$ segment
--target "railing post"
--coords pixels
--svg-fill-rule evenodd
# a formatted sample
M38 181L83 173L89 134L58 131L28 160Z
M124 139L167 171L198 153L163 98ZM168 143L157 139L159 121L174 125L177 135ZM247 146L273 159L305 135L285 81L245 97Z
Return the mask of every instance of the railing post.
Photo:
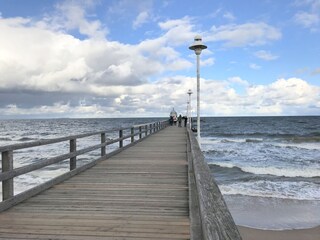
M101 144L105 143L106 141L106 134L105 133L101 133ZM106 154L106 146L102 146L104 147L101 147L101 156L107 155Z
M156 131L156 125L157 124L153 123L153 133L157 132Z
M150 124L150 128L149 131L150 129L150 134L152 134L152 124Z
M148 125L145 125L145 136L149 135L148 134Z
M143 138L142 137L142 126L139 126L139 139Z
M71 139L70 142L70 153L75 152L76 150L76 139ZM70 171L76 169L76 156L72 157L70 159Z
M135 142L134 141L134 127L131 127L131 143Z
M2 181L2 197L3 201L13 197L14 195L13 178L10 178L10 179ZM2 172L6 172L14 170L13 169L13 151L4 151L6 152L2 152Z
M122 138L123 136L123 130L121 130L123 129L119 130L119 138ZM123 140L119 140L119 148L122 148L123 146Z

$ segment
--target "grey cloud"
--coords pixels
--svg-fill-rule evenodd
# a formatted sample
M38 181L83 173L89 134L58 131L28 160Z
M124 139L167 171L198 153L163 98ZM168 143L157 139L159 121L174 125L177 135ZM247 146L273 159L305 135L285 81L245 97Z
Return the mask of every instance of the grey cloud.
M0 108L6 107L10 105L15 105L20 108L31 108L45 106L52 106L58 102L64 104L69 104L70 107L75 107L82 103L83 104L90 105L97 104L103 106L111 106L114 99L114 97L96 97L92 95L84 93L76 93L54 92L49 92L26 90L0 90Z

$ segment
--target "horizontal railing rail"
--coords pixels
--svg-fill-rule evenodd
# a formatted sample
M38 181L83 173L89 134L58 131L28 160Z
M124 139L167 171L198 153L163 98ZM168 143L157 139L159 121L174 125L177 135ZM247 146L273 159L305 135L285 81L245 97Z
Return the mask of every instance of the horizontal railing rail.
M104 160L113 155L123 150L140 141L144 138L164 128L168 125L168 121L161 121L137 125L125 128L117 128L104 131L100 131L51 139L40 140L24 143L7 145L0 147L2 168L2 172L0 174L0 180L2 183L2 202L0 202L0 212L5 210L16 204L29 198L40 192L49 188L56 184L61 182L93 166L100 161ZM14 193L14 178L54 164L59 163L69 159L70 164L69 171L46 182L16 195ZM47 158L39 162L16 168L13 167L14 159L14 151L21 149L44 146L46 145L66 142L69 141L70 151L68 153L53 157ZM77 167L77 157L86 153L94 151L100 149L101 151L100 157L82 166ZM96 135L100 135L100 143L80 149L77 149L77 139L94 136ZM119 147L115 150L107 154L106 146L119 142ZM118 138L114 139L107 139L107 134L115 133L118 132ZM124 140L130 139L130 143L124 146ZM139 135L138 139L134 138Z
M240 240L242 239L239 232L229 211L217 184L212 176L208 165L205 160L204 156L192 131L188 128L187 132L188 136L188 151L189 183L190 194L189 198L190 202L191 234L191 239L196 240L200 239L211 240Z

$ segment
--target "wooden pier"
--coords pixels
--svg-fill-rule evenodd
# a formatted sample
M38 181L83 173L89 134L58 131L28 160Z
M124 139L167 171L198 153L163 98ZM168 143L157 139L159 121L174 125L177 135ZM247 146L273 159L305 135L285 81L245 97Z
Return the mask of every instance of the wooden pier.
M119 153L106 154L104 148L107 144L104 136L99 147L103 156L87 169L70 165L70 173L76 172L41 187L18 196L13 196L8 189L8 183L4 183L3 190L8 192L3 194L6 198L0 205L0 239L63 239L67 240L94 239L129 239L133 240L146 239L241 239L238 231L216 185L205 172L199 175L198 171L203 171L203 163L193 162L199 159L198 154L203 157L191 132L186 129L173 126L166 127L163 123L142 126L138 126L139 131L135 133L132 127L129 136L124 136L123 132L119 132ZM8 154L13 148L2 148L2 166L4 160L8 162ZM12 169L5 173L1 173L0 178L3 182L11 180L8 176L13 176ZM131 138L131 144L125 148L122 141L126 138ZM78 150L70 148L70 154ZM76 157L70 155L70 161ZM143 135L148 138L142 141Z

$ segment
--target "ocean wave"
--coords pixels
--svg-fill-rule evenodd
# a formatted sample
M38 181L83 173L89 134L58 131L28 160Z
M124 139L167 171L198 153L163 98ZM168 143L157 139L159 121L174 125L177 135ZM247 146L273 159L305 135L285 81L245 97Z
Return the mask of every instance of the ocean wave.
M244 141L249 143L251 139L253 140L264 141L262 140L268 139L274 141L285 141L297 143L310 142L320 142L320 132L312 132L306 135L293 134L281 133L263 133L259 132L249 133L244 132L242 133L213 133L215 134L212 136L218 137L214 140L217 141L220 137L221 141L229 142L228 141L234 142L232 141L238 142L238 141L242 142Z
M320 169L318 168L315 169L305 168L296 169L292 168L287 168L267 167L260 167L242 166L238 166L232 163L220 163L217 162L213 163L208 163L211 165L216 165L221 167L230 168L237 168L244 172L250 173L258 175L270 175L282 177L306 177L304 178L320 177Z
M256 139L245 139L245 143L246 142L256 143L263 142L263 139L259 139L255 138Z
M45 182L54 178L64 173L68 172L67 168L64 169L62 168L60 169L42 170L38 170L34 172L22 175L15 178L15 193L20 193Z
M219 185L222 194L229 195L239 195L261 197L267 197L287 199L304 200L320 200L320 189L318 185L314 183L300 181L300 182L279 181L275 181L259 180L261 181L243 182L229 184L225 184Z
M257 143L262 142L265 140L261 138L221 138L202 138L202 145L207 145L219 143L246 143L244 142L251 143Z
M290 141L296 143L312 142L320 142L320 136L296 136L292 138L287 139Z
M297 149L314 150L320 150L320 144L315 142L309 142L293 143L294 142L288 143L289 142L285 143L281 142L282 143L273 143L274 146L289 149Z
M315 169L303 168L299 169L289 168L266 167L242 167L241 169L246 172L263 175L271 175L289 177L303 177L307 178L314 177L319 177L320 175L320 169Z
M0 141L12 141L12 139L10 138L0 138Z

